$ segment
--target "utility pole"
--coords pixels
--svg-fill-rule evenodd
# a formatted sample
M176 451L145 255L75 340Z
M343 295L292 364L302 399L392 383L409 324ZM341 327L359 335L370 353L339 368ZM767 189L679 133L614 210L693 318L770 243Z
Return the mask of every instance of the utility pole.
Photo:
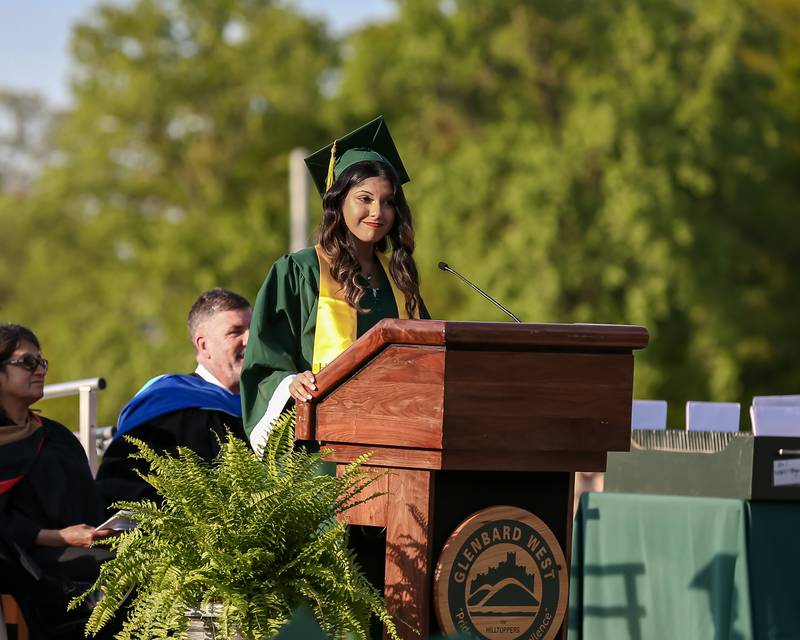
M305 148L294 148L289 155L289 185L290 207L290 252L295 252L308 246L308 205L309 181L304 159L309 154Z

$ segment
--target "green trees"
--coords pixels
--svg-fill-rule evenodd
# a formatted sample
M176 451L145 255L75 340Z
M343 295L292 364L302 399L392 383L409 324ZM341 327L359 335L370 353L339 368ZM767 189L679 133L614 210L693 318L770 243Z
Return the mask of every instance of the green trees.
M190 305L201 290L223 285L253 298L270 263L286 249L287 152L294 146L324 138L319 126L320 81L336 58L334 46L321 25L273 2L193 1L158 2L143 0L121 6L99 6L91 20L76 27L72 40L75 106L65 117L56 139L58 161L42 176L24 211L8 212L9 218L28 217L37 233L26 240L27 256L15 265L16 290L1 301L3 316L30 323L39 332L53 363L51 381L105 374L110 384L102 399L100 422L112 422L124 402L152 375L171 370L186 371L194 367L184 321Z
M269 263L287 247L286 151L295 146L315 147L381 112L386 115L413 179L407 190L417 220L419 261L427 305L436 317L502 320L503 316L435 267L440 258L453 264L528 321L642 323L652 331L652 345L637 359L636 396L747 401L752 393L797 391L800 369L790 365L800 341L794 322L800 304L793 275L800 266L794 210L798 201L797 56L798 14L783 0L754 4L746 0L604 2L497 2L404 0L388 23L363 26L338 43L321 24L277 2L238 0L139 2L100 10L74 33L75 105L58 129L56 160L25 200L0 200L0 220L12 220L26 241L13 245L15 277L0 276L1 314L37 327L54 362L52 380L101 373L111 378L100 421L110 422L126 398L150 375L192 366L183 326L185 311L200 290L221 284L253 297Z
M415 179L409 190L417 213L420 249L431 308L446 317L503 319L482 301L432 271L439 256L464 269L528 321L639 322L652 330L653 342L637 361L637 395L644 397L740 399L747 393L796 389L800 379L779 363L798 338L789 309L796 307L797 290L789 275L798 267L791 210L797 199L797 153L789 147L793 124L770 97L770 78L747 61L756 53L768 60L772 29L748 2L729 0L711 3L643 2L630 3L405 2L397 22L355 34L351 62L344 72L342 103L366 113L387 107Z

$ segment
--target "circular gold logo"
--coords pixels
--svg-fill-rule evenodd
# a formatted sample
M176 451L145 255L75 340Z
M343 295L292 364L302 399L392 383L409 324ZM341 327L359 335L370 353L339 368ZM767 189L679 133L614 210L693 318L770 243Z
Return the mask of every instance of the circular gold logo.
M561 548L553 533L538 517L523 509L507 506L496 506L477 512L461 523L445 544L436 568L434 583L435 608L440 627L446 634L458 634L488 640L551 640L561 627L566 607L568 583L566 562Z

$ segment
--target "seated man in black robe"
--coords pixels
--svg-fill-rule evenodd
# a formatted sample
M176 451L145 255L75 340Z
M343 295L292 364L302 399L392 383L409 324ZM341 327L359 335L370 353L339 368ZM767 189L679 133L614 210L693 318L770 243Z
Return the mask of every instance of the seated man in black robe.
M97 475L96 483L107 504L122 500L157 499L155 492L135 471L148 472L147 463L129 457L137 448L123 436L129 435L145 442L157 452L175 452L178 446L190 448L208 462L219 452L218 440L225 441L227 430L247 442L242 424L239 391L239 379L249 332L251 309L248 301L238 294L218 288L202 293L189 311L188 328L196 354L197 367L192 375L172 374L153 378L131 399L120 414L116 433L104 456Z

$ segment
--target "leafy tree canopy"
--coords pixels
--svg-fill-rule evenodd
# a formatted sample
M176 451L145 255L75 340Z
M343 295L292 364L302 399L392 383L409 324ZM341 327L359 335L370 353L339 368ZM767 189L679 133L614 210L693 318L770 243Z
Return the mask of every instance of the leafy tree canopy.
M287 152L295 146L325 138L319 117L322 79L336 60L336 49L322 24L278 3L262 1L140 1L127 5L100 5L90 20L76 27L72 39L75 103L57 134L58 162L44 174L24 213L38 232L24 239L28 253L15 271L15 292L2 300L3 316L34 326L53 362L51 381L101 375L110 379L102 398L100 423L113 423L121 406L146 379L167 370L191 371L193 358L185 327L189 306L202 290L222 285L253 299L270 263L286 249ZM14 219L23 213L8 205L4 215Z
M196 294L213 286L226 286L253 298L268 265L287 248L287 152L298 145L313 148L382 112L387 117L413 179L407 190L415 215L423 292L434 317L501 320L505 317L435 267L439 259L448 261L528 321L638 323L651 330L652 343L637 359L636 396L669 398L675 411L688 399L748 400L752 394L797 392L800 377L791 357L800 350L796 274L800 261L794 212L798 198L798 73L800 17L792 2L736 0L560 1L403 0L388 22L363 26L340 40L291 5L263 0L141 0L124 6L101 6L73 34L75 104L58 125L54 160L28 196L0 199L1 245L14 269L0 275L2 316L34 326L54 363L51 380L102 374L110 379L100 420L109 424L128 397L151 375L193 366L183 321Z
M775 79L750 62L756 56L775 65L775 25L748 3L734 0L700 3L672 2L426 2L404 1L396 21L354 33L342 80L341 113L354 109L358 117L386 110L414 172L410 191L416 212L420 254L431 308L449 318L504 319L481 299L434 270L439 257L464 270L528 321L638 323L651 329L652 345L637 359L637 397L665 397L681 403L690 398L745 400L744 394L797 390L800 374L788 361L800 338L792 320L799 296L791 275L798 267L796 224L790 212L797 201L798 156L788 144L796 134L797 120L775 100Z

